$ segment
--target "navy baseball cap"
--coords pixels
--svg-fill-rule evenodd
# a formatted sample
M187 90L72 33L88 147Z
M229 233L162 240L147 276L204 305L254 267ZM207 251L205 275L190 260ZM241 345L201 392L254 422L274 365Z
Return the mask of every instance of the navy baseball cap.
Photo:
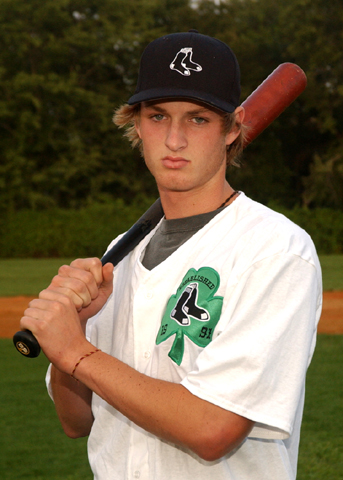
M183 33L176 33L164 36L153 41L148 45L142 54L137 85L135 93L127 102L130 106L141 102L162 99L182 98L198 100L226 112L232 113L239 104L240 92L240 69L236 58L230 47L221 41L212 37L200 34L195 30Z

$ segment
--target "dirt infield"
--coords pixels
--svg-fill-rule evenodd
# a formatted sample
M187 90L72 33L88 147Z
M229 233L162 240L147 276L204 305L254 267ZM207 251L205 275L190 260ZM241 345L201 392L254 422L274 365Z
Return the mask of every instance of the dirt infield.
M19 321L23 313L29 302L33 297L17 296L19 297L0 297L0 337L5 338L12 338L15 332L19 330ZM324 292L323 312L319 323L318 332L320 333L333 334L343 334L343 292Z

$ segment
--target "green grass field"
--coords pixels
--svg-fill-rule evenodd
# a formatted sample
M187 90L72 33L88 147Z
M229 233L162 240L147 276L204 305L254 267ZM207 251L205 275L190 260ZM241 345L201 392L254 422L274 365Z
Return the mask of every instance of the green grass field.
M69 264L73 259L63 259L60 258L56 259L0 259L0 296L29 295L35 295L47 286L55 274L57 274L58 268L65 263Z
M0 339L0 420L2 428L0 439L0 480L91 480L92 476L88 464L86 449L86 439L71 440L64 435L58 421L51 401L46 392L44 378L48 362L43 355L35 359L27 359L18 354L9 339ZM343 437L341 432L343 423L343 336L319 335L314 357L308 372L306 398L299 458L299 468L297 480L338 480L343 478ZM0 296L27 294L33 295L46 286L59 267L66 260L0 260ZM343 256L321 256L325 290L343 290Z
M44 378L48 363L46 357L42 355L35 359L26 359L15 351L12 341L8 339L0 339L1 352L0 357L0 419L1 425L0 448L0 480L91 480L92 476L88 463L86 449L86 439L72 440L65 436L61 428L52 403L46 392Z
M297 480L343 480L343 437L342 433L343 417L343 378L342 374L343 360L343 335L319 335L314 356L307 375L306 390L306 396L300 446L298 475Z
M320 258L321 268L322 266L323 284L324 290L328 291L331 290L343 290L343 255L321 255ZM342 476L343 479L343 473Z

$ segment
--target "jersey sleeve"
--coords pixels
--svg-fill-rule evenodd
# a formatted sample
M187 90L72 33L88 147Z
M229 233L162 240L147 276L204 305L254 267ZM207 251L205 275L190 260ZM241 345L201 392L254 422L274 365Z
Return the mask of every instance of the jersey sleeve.
M287 438L292 432L295 416L303 396L306 371L315 348L316 330L321 310L321 286L315 265L296 255L288 254L273 255L254 264L240 277L234 285L228 285L224 297L222 316L217 326L214 339L198 356L194 369L186 375L182 383L191 393L218 406L255 421L256 425L250 436L261 438Z

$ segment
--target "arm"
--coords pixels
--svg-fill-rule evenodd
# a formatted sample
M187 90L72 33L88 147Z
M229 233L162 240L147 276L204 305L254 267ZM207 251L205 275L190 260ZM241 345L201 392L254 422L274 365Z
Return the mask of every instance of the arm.
M252 429L253 422L198 398L181 385L154 379L140 373L116 359L102 352L84 358L76 369L75 376L80 382L76 382L69 376L80 358L96 348L85 339L81 326L80 317L74 304L75 286L72 294L68 289L74 281L69 273L65 278L55 280L52 287L42 292L39 299L31 302L21 322L23 328L29 328L38 339L45 353L53 364L52 387L58 414L65 432L70 436L74 437L88 434L93 420L90 406L91 392L95 392L131 420L141 427L159 437L190 449L206 460L213 460L219 458L239 445ZM78 297L86 297L85 292L80 293L80 279L77 278ZM98 300L94 299L86 308L91 307ZM103 284L110 283L107 277ZM83 290L89 291L90 287Z
M61 372L52 365L51 370L51 387L56 410L59 419L65 433L71 438L77 438L89 435L94 419L92 414L91 407L92 391L81 382L77 382L69 375Z
M76 377L115 408L135 423L146 430L163 439L190 449L202 458L209 461L218 459L238 446L249 433L253 426L253 422L247 419L216 406L193 395L181 385L152 378L142 374L116 359L102 352L99 352L82 360L75 373ZM89 348L94 348L90 343Z
M67 295L78 312L74 319L76 328L81 327L83 340L85 340L85 331L87 320L98 312L106 301L112 290L112 266L108 265L103 269L99 267L100 262L97 258L73 261L70 266L61 266L58 275L54 277L47 290L41 292L39 296L41 300L50 298L53 292L59 292ZM91 427L94 420L91 409L92 391L80 382L76 382L70 375L59 370L52 363L50 378L51 392L59 419L66 434L72 438L87 436L90 432ZM62 305L52 303L48 306L51 310L61 308ZM56 333L50 328L51 339L56 338ZM64 340L72 338L73 333L68 332ZM39 338L39 333L35 330L35 335ZM63 301L69 301L66 297Z

